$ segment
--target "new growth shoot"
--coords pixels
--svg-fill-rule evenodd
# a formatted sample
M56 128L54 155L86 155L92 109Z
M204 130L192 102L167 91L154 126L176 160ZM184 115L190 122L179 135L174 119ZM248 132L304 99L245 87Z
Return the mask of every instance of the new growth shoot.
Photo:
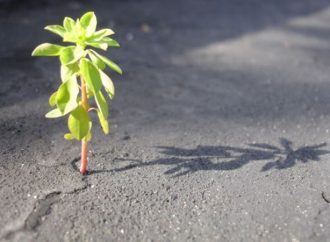
M106 57L89 48L91 47L106 51L108 47L119 47L118 42L108 36L114 35L113 30L107 28L96 31L97 19L94 12L87 12L81 18L76 21L69 17L64 18L63 25L52 25L45 27L45 29L62 37L64 42L76 44L64 46L48 43L44 43L36 47L31 56L58 56L61 64L61 68L60 73L62 82L57 91L52 94L49 99L49 103L54 109L46 114L46 118L58 118L68 115L68 126L69 132L64 135L64 138L68 140L77 140L81 141L81 163L80 172L85 175L87 171L87 145L92 137L92 122L90 116L91 111L96 111L101 126L105 134L109 134L108 113L108 106L103 90L107 93L110 99L113 99L115 92L114 85L111 79L103 70L107 67L122 75L122 69L115 63ZM94 98L96 106L91 108L89 100Z

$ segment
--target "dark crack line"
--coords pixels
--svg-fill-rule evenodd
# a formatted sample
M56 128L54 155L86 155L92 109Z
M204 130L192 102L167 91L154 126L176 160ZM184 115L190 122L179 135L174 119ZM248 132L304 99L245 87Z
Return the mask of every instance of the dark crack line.
M88 182L87 179L87 177L83 177L82 180L85 184L84 185L84 186L80 188L76 188L72 190L74 191L66 192L63 194L77 194L85 190L91 186Z
M5 239L10 240L16 233L26 231L35 231L40 224L42 223L44 217L50 214L52 205L58 202L60 199L59 197L62 192L57 191L49 194L44 197L46 198L40 199L38 200L33 208L32 212L28 215L24 222L23 226L15 230L8 232L4 237Z
M60 198L60 195L66 194L70 195L79 193L85 190L91 186L88 182L88 176L83 176L82 181L84 182L84 186L80 188L77 188L72 191L68 192L57 191L47 194L44 198L37 200L32 210L25 220L23 225L18 228L8 232L2 237L7 240L11 240L16 233L21 232L36 231L39 226L40 226L44 219L43 218L51 213L52 207L55 203L59 202ZM79 170L76 164L80 159L80 157L72 159L71 164L72 168L76 171L80 171Z
M77 157L75 158L70 162L72 167L75 171L79 171L79 169L76 163L80 160L80 157Z
M330 203L330 199L327 198L324 192L322 192L321 195L323 199L326 203Z
M82 180L85 184L83 187L74 189L73 191L65 193L66 194L73 194L78 193L82 191L88 189L86 188L90 187L90 184L88 182L88 176L85 176L89 174L87 170L87 174L85 175L83 175ZM80 172L78 167L76 163L80 161L80 157L77 157L75 158L70 162L71 166L73 169L74 170Z
M30 213L30 214L25 221L24 225L24 229L27 230L34 230L41 224L42 220L43 217L50 214L52 205L56 203L60 200L59 196L62 192L54 192L49 194L43 199L39 200L37 204L34 208L32 213Z

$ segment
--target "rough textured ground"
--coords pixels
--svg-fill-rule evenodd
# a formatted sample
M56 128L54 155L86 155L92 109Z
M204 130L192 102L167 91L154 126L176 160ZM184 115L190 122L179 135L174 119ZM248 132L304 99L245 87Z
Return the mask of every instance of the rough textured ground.
M330 137L330 1L304 0L247 0L111 1L19 1L1 0L0 5L0 41L0 241L330 241L330 147L326 144ZM95 125L94 139L90 146L90 175L83 177L75 170L79 159L79 143L64 141L62 137L66 129L66 120L45 120L44 115L49 109L47 103L48 97L59 85L59 62L55 59L29 57L33 48L41 42L58 42L57 37L42 30L43 26L60 22L66 15L77 17L87 10L95 10L100 20L100 27L114 27L122 48L112 50L107 54L121 64L126 73L121 77L113 74L117 90L116 98L111 104L111 136L103 136L99 126Z

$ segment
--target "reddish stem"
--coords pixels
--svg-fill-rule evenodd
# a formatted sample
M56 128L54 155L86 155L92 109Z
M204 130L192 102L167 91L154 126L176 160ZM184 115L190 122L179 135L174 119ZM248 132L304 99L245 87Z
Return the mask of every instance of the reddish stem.
M81 143L81 162L80 171L83 175L87 173L87 162L88 164L87 155L87 141L82 140ZM87 93L85 81L81 78L81 103L86 112L88 112L89 107L87 97Z
M81 143L81 162L80 171L83 175L87 173L87 142L82 140Z

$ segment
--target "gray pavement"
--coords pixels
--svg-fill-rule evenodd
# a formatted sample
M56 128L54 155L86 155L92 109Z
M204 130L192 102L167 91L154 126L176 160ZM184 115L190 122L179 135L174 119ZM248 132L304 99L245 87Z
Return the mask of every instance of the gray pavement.
M194 0L164 1L56 1L7 1L0 1L1 47L0 52L0 241L293 241L330 241L330 149L329 145L330 123L330 1L301 0L203 1ZM76 170L79 158L79 143L62 140L67 125L65 119L48 120L43 117L49 109L47 102L49 96L59 84L59 62L55 59L29 57L33 48L41 42L58 42L57 37L42 30L45 25L60 23L64 16L78 17L87 10L95 10L101 27L113 27L122 46L106 53L123 67L125 75L111 74L116 86L116 98L110 105L111 134L104 137L99 126L94 124L94 135L89 154L89 176L82 177Z

